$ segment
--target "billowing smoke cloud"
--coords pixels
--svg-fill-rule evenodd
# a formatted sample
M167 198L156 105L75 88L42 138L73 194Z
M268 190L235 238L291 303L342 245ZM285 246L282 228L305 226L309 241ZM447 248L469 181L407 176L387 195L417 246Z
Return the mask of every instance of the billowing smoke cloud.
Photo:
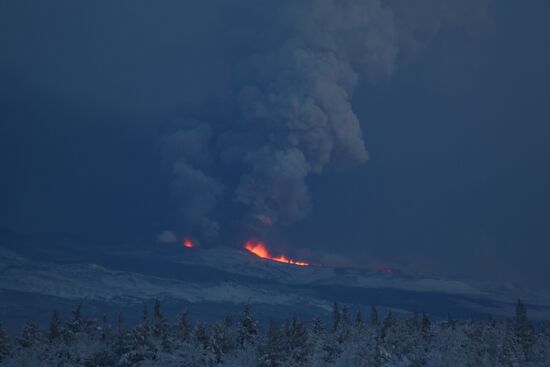
M213 134L212 129L208 124L195 121L188 121L185 128L165 138L164 142L166 158L173 162L173 172L174 180L172 184L172 192L174 197L184 204L181 210L183 222L207 238L215 238L219 231L219 224L211 218L211 214L216 208L218 202L225 190L224 184L218 179L205 172L213 166Z
M174 134L166 138L166 154L173 162L173 195L182 205L183 225L206 239L216 238L221 228L220 215L230 207L238 221L250 225L286 225L302 219L310 209L310 195L306 181L309 175L320 175L334 157L360 163L368 159L360 124L349 102L359 81L374 81L388 76L396 69L400 48L417 49L422 40L415 39L415 31L428 27L426 19L409 9L412 5L396 5L378 0L312 0L280 4L283 10L277 13L281 19L275 21L284 35L277 45L242 59L241 68L246 76L237 85L234 101L236 113L231 120L216 123L188 121ZM460 15L469 13L463 9L479 6L472 3L459 8L461 14L452 17L454 6L437 5L442 17L432 20L439 24L430 28L430 37L442 27L441 23L459 23ZM427 1L422 6L436 5L440 3Z

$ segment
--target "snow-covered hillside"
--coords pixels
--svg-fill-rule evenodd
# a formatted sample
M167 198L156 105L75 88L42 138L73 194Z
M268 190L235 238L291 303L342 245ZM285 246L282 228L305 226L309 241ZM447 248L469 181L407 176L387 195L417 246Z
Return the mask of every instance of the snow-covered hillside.
M549 318L550 314L550 297L542 291L519 290L514 287L479 286L456 280L417 278L400 274L390 275L364 269L338 268L318 265L303 267L258 258L244 250L224 247L191 249L151 246L150 250L133 251L121 249L97 248L94 253L81 253L82 249L69 241L44 244L40 240L36 243L19 238L9 238L0 242L0 318L9 318L13 324L29 316L43 318L54 308L65 310L82 301L93 304L96 313L111 313L121 307L139 307L142 303L152 299L161 299L167 301L174 313L184 308L191 309L194 317L219 317L228 312L236 312L248 303L258 306L258 317L273 318L295 312L308 316L327 314L334 302L347 304L358 309L366 309L373 305L399 312L424 311L436 317L443 317L450 313L459 317L484 317L488 314L498 317L509 315L517 298L522 298L530 308L530 314L533 319Z

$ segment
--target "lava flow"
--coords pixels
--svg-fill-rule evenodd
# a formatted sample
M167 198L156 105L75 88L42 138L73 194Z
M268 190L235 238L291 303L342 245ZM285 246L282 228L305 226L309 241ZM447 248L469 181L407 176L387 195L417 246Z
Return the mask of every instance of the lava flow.
M193 242L186 236L184 239L183 244L184 247L189 248L193 248L194 246Z
M244 247L250 252L261 258L279 262L286 263L299 266L309 266L310 264L306 262L301 261L297 261L289 259L282 255L278 257L273 257L269 252L263 242L248 241Z

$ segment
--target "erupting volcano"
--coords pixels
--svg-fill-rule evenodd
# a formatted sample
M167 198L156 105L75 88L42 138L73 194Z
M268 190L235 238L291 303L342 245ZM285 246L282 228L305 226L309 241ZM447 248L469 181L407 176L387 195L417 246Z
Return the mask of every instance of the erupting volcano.
M245 249L257 256L264 259L268 259L274 261L300 266L309 266L310 264L306 262L289 259L282 255L278 257L273 257L269 252L266 247L264 243L260 241L249 241L244 245Z

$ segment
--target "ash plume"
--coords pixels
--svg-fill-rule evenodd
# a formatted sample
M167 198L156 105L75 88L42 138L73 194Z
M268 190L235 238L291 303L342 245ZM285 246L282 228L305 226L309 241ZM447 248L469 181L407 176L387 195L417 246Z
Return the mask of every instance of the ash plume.
M221 219L228 210L239 216L238 221L251 226L287 225L303 219L310 209L310 195L306 180L311 175L320 175L336 157L361 164L369 159L359 120L350 101L359 82L374 82L387 77L396 70L399 57L405 57L428 39L416 39L415 32L419 29L430 28L430 38L447 24L452 27L462 24L461 16L469 13L466 9L480 7L478 3L469 2L461 7L456 0L437 6L439 18L427 19L411 6L377 0L312 0L296 2L281 2L273 21L280 36L273 46L243 57L238 68L247 76L236 82L235 94L231 99L235 112L231 119L213 122L190 120L165 139L165 154L172 163L172 193L181 205L182 225L205 239L215 239L224 223ZM425 1L422 8L426 8L435 2Z

